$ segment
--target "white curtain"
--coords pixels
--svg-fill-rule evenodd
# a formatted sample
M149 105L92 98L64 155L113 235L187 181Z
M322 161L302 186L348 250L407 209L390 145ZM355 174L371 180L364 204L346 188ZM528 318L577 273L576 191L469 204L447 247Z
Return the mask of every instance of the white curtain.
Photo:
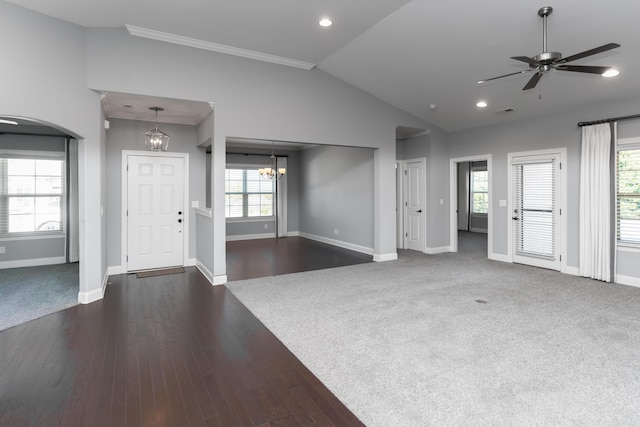
M68 140L67 155L67 212L67 262L73 263L79 261L79 214L78 191L78 141L72 138Z
M278 233L277 237L287 237L287 180L288 174L285 174L281 179L277 181L277 201L276 205L277 213L277 227ZM277 168L287 168L287 157L277 157Z
M612 145L611 127L609 123L582 127L582 140L580 182L580 275L608 282L612 281L611 253L612 249L611 184L611 158Z

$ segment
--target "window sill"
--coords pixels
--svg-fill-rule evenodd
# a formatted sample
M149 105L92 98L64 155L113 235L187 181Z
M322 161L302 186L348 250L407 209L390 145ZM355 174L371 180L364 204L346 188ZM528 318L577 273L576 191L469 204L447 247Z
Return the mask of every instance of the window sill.
M57 233L30 234L20 235L12 235L0 236L0 242L11 241L39 240L48 239L56 239L65 238L65 234L62 232Z
M275 217L273 216L265 216L263 217L233 218L226 218L226 222L229 223L233 223L252 222L273 221L274 221Z
M195 208L195 211L196 215L202 216L208 218L212 218L212 210L209 208Z

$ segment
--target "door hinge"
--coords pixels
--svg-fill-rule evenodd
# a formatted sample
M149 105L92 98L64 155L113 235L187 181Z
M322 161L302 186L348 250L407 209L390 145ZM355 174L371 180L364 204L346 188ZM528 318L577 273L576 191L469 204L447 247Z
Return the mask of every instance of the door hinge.
M405 206L408 206L408 202L405 201Z
M559 169L562 170L562 164L560 161L559 165Z
M407 175L407 170L404 170L404 175Z
M126 210L126 215L128 218L128 210Z
M559 255L559 260L562 261L562 255Z
M128 262L128 254L126 257L126 261Z
M559 209L559 215L562 215L562 209Z
M408 237L408 233L405 233L405 237Z

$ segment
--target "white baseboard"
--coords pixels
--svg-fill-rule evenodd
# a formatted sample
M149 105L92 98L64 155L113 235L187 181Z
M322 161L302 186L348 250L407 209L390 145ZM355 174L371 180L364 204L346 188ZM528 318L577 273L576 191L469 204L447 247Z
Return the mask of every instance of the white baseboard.
M213 278L214 278L213 274L203 263L198 260L196 262L196 268L206 277L209 282L213 285Z
M507 255L494 253L490 253L489 255L488 253L488 259L501 262L512 263L512 258Z
M302 232L299 232L299 236L305 238L329 244L335 246L340 247L354 251L364 253L370 255L374 255L374 249L354 244L333 239Z
M227 277L228 276L224 275L213 276L213 282L212 282L214 286L218 285L222 285L226 283L227 283Z
M378 262L383 262L397 260L398 256L397 251L396 253L378 254L373 254L373 261Z
M105 274L102 285L100 288L85 292L78 292L78 302L82 304L88 304L99 300L103 298L106 289L108 274Z
M30 267L46 265L62 264L66 263L65 257L50 257L46 258L26 259L21 260L5 261L0 261L0 269L11 268Z
M619 274L615 276L615 283L631 286L636 287L640 287L640 277L621 275L619 275Z
M288 232L287 235L289 237L298 237L300 236L300 232L298 231L290 231L292 232Z
M438 254L443 253L450 252L450 246L445 246L441 247L437 247L433 248L427 247L424 252L426 254Z
M185 267L190 266L195 266L197 265L197 261L196 258L188 258L185 263L184 265Z
M226 241L231 241L250 240L261 239L270 238L274 238L276 237L275 233L262 233L258 234L252 234L240 235L226 236Z

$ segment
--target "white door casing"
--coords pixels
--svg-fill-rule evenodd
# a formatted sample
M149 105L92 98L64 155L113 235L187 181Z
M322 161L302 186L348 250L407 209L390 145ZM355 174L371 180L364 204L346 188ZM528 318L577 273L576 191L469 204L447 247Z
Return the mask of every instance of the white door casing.
M561 259L564 249L565 221L562 215L564 203L563 172L564 152L560 151L539 150L541 151L509 154L509 222L509 250L512 262L560 271L564 271L566 260Z
M149 153L145 152L133 154L123 152L123 183L127 193L123 195L123 208L124 212L123 235L124 265L126 271L135 271L185 265L185 242L188 242L188 213L185 209L188 189L185 185L187 181L188 155L179 153Z
M426 159L416 159L404 161L404 196L405 224L404 228L405 234L405 248L424 252L426 248L426 208L425 204L426 196L426 182L425 177L426 163Z

